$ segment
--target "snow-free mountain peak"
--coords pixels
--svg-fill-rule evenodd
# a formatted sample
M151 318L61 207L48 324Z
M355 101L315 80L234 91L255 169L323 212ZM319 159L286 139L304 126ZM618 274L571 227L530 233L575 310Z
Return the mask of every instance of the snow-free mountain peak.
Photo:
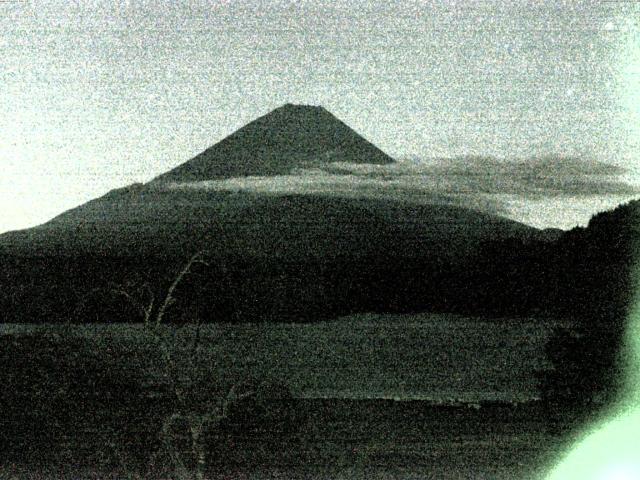
M312 167L332 162L383 164L394 163L393 159L348 126L323 107L303 105L286 104L251 122L190 160L155 179L155 182L189 182L247 176L262 176L286 174L297 168Z

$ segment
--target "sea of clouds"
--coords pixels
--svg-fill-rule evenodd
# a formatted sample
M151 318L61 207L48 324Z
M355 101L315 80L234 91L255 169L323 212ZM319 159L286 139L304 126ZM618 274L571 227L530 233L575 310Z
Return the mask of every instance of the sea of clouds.
M242 177L184 183L173 183L166 186L171 189L199 189L240 192L244 191L273 194L316 194L366 198L377 198L428 204L441 203L463 206L512 218L539 227L569 228L586 224L593 213L609 208L640 195L640 181L634 182L627 169L612 164L590 159L571 157L544 157L510 161L487 157L459 157L444 159L405 158L388 165L358 164L338 162L311 164L307 167L294 169L287 175Z

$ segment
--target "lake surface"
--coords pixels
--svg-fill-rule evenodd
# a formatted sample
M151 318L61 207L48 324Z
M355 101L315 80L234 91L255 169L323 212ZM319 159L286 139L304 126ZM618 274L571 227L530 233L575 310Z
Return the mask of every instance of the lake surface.
M357 315L314 324L229 324L207 325L201 333L202 344L206 346L202 361L210 364L212 375L229 378L265 378L287 384L295 396L305 398L351 398L422 399L436 402L523 401L539 398L535 371L549 367L543 349L557 321L536 319L485 319L438 314L419 314L415 315ZM84 325L68 327L72 331L95 339L98 346L109 348L116 344L135 350L149 348L142 325ZM184 348L193 332L182 328L176 335L175 348ZM31 331L38 326L0 324L0 332ZM64 327L47 326L55 331Z

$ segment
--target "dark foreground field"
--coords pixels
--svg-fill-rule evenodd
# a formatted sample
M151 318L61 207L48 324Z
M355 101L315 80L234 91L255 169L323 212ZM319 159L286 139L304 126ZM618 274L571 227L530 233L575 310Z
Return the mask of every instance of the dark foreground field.
M489 400L523 402L539 397L536 371L550 367L544 349L553 328L564 324L559 320L541 318L499 319L433 313L410 314L365 314L342 317L335 320L310 324L274 323L214 324L204 326L200 332L201 364L217 378L266 378L288 386L295 398L375 398L429 400L436 402ZM0 334L22 334L40 331L82 338L104 357L113 357L113 352L122 352L130 369L141 369L146 376L154 375L150 361L157 353L156 340L139 325L108 325L38 326L22 324L0 324ZM187 349L194 336L193 327L188 326L167 332L173 350Z
M483 405L479 407L436 407L420 401L297 400L295 405L300 421L285 435L253 431L227 436L217 443L207 478L216 479L390 479L540 479L571 438L553 433L538 403L518 405ZM80 459L74 464L55 465L19 464L5 464L0 472L1 478L32 479L79 479L127 478L127 470L118 467L98 470ZM146 473L145 478L177 478L166 474Z
M189 392L214 400L236 383L266 381L274 387L262 388L253 398L235 403L222 421L207 434L207 478L270 478L349 479L353 478L456 479L538 479L571 439L556 432L569 431L550 418L536 397L536 372L548 367L543 348L555 321L488 319L425 314L401 316L357 316L311 325L274 324L210 325L198 333L200 350L194 361L182 363L195 336L194 329L166 327L158 338L140 326L115 325L55 326L3 325L2 330L2 448L0 477L21 479L150 478L183 480L171 473L166 452L158 440L161 423L178 408L165 380L167 372L185 381ZM190 450L184 426L177 425L175 447ZM158 352L166 340L175 363L169 371Z

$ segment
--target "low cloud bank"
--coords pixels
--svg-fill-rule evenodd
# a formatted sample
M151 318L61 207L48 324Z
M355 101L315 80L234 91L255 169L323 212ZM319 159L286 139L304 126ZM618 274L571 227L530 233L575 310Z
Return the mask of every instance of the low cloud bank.
M401 180L405 183L429 186L448 193L459 194L476 193L522 195L533 197L538 196L546 197L560 195L617 195L636 194L640 192L640 185L633 185L623 180L626 170L618 166L594 160L571 157L546 157L512 161L500 160L490 157L460 157L451 159L407 159L390 166L354 165L334 163L327 169L331 172L376 178L389 181Z
M640 194L640 187L624 180L625 168L598 161L571 157L547 157L515 161L506 161L488 157L462 157L450 159L405 159L389 165L354 164L335 162L309 168L295 169L287 175L231 178L231 179L168 184L169 189L202 189L224 191L246 191L275 194L317 194L400 200L417 203L458 205L514 218L538 226L567 228L587 221L589 214L582 211L577 218L575 205L562 212L563 201L588 204L595 198L610 198L613 206L622 200ZM543 205L538 216L528 214L525 219L520 213L523 204Z

